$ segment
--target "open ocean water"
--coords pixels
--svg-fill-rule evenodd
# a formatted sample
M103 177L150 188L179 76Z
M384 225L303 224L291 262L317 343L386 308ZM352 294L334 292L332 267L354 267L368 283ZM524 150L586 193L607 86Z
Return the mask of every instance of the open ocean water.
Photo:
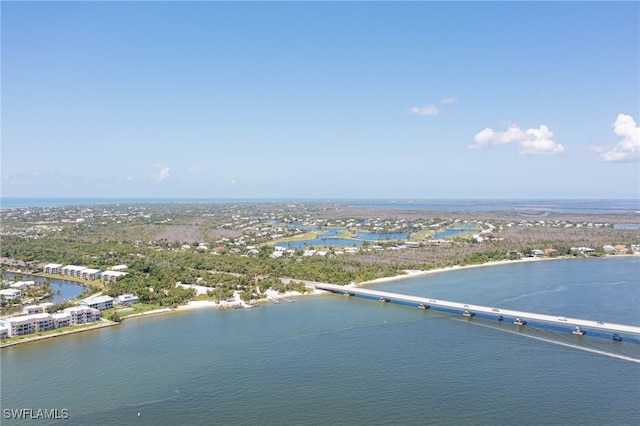
M1 408L67 409L70 417L53 424L86 425L247 425L384 425L388 424L481 425L640 425L640 341L629 339L616 343L608 337L574 336L568 330L521 328L482 318L466 319L458 315L338 295L296 297L295 303L265 304L256 309L219 311L204 309L129 320L118 326L1 350ZM458 270L375 285L377 289L547 313L640 325L640 257L621 257L617 258L544 261ZM2 424L41 424L47 421L10 421L3 418Z
M559 200L529 200L525 199L511 200L506 199L498 200L386 200L368 201L362 200L356 201L352 200L310 199L306 200L292 199L234 199L212 198L41 198L15 197L1 197L0 202L0 209L46 207L117 204L178 203L267 202L331 201L336 202L350 202L352 207L382 209L464 211L521 211L541 213L556 212L598 214L627 213L640 213L640 199Z

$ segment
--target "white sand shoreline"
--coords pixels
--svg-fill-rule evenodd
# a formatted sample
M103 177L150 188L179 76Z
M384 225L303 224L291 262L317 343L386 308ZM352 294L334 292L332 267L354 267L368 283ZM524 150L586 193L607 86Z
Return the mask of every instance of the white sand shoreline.
M473 268L494 266L518 263L531 262L548 261L553 260L570 259L566 257L551 257L549 258L527 258L511 260L492 261L479 264L466 265L462 266L457 265L446 267L437 268L429 270L406 270L406 274L389 277L384 277L355 284L356 287L365 286L373 284L396 281L411 278L439 273L454 271Z
M346 285L357 287L396 281L439 273L473 268L529 262L536 262L566 259L574 259L574 257L559 256L548 258L528 258L487 262L480 264L444 267L428 270L406 270L406 274L380 278L359 283ZM207 308L223 309L234 308L240 304L242 307L249 308L253 307L241 301L238 296L234 302L209 300L193 300L174 308L162 308L123 316L123 320L127 319L144 317L175 312ZM92 330L118 324L103 320L94 326L53 335L39 336L0 346L2 348L72 334ZM277 294L276 301L292 297L309 296L329 293L327 291L314 289L309 292L303 293L292 291ZM257 302L273 302L274 298L264 294ZM637 256L636 254L605 256L600 258ZM253 306L258 307L258 303ZM308 282L311 286L313 283Z

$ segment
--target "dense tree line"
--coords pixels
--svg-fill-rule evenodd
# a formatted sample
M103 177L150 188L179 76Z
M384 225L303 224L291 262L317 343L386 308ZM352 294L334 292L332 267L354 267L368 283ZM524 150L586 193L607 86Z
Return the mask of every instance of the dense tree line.
M104 270L116 264L128 264L130 274L114 284L107 285L106 292L113 296L128 292L136 292L141 301L167 306L177 305L193 297L193 290L176 287L177 282L196 284L210 288L209 296L222 299L239 290L246 300L271 288L282 290L303 287L299 284L285 285L283 279L327 282L344 284L400 274L407 269L430 269L444 266L474 264L517 257L514 253L527 253L534 249L554 248L562 255L569 254L572 246L593 247L599 255L606 244L639 244L638 230L629 229L547 226L530 224L518 226L519 216L508 217L517 225L508 227L504 221L492 220L496 230L481 243L474 242L469 238L438 246L424 244L420 247L379 251L371 250L352 255L303 257L300 250L293 256L271 258L272 246L258 244L258 255L227 254L236 247L233 238L245 233L229 224L235 220L237 209L233 206L223 207L219 216L209 215L211 208L204 206L189 206L186 210L170 205L145 207L146 211L163 215L161 220L138 216L128 223L95 221L61 226L61 230L33 238L17 235L3 235L0 247L0 256L18 260L79 265ZM208 250L180 250L183 243L199 241L212 246L219 243L211 238L225 236L226 254L214 255ZM244 221L258 226L261 222L250 215L266 217L259 206L247 207ZM424 219L438 222L450 220L461 212L438 212L443 216ZM311 217L339 215L335 210L311 210ZM410 220L420 220L419 212L393 213ZM29 221L22 216L16 216L14 225L18 228ZM466 212L470 217L490 214L486 212ZM388 241L379 244L391 249L397 243ZM363 217L372 217L372 211L362 211ZM352 218L358 215L353 212L341 216ZM301 215L308 210L301 210L295 214Z

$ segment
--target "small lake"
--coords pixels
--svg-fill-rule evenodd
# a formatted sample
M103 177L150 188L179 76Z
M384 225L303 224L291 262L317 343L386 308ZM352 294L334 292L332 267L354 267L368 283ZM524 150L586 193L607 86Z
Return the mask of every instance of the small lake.
M393 241L397 240L402 241L408 239L409 233L405 232L397 233L384 233L360 232L355 235L355 239L335 238L342 230L336 229L313 227L301 227L301 229L312 231L319 231L328 230L324 233L315 239L278 243L274 245L277 247L282 247L291 249L295 249L309 247L330 247L361 246L363 241ZM440 239L452 236L462 232L470 232L475 228L466 226L462 227L450 228L430 236L429 238L436 239Z
M363 232L356 234L356 238L361 240L372 241L397 240L406 240L408 237L408 233L377 233Z
M326 247L343 246L358 246L362 245L362 241L406 240L408 237L408 233L383 233L361 232L356 234L355 239L336 238L342 231L337 229L314 227L298 227L301 229L312 231L327 231L315 239L278 243L274 246L294 249L315 246Z
M461 227L459 228L451 228L432 235L428 238L436 239L440 239L452 236L458 234L458 233L467 232L473 231L474 228L470 227Z
M85 291L85 287L75 282L59 279L50 279L53 295L45 300L40 301L40 303L45 302L58 303L67 300L73 300L80 296ZM22 281L34 281L38 283L44 283L47 278L43 277L30 275L26 274L22 274ZM16 274L6 273L5 276L7 280L13 280Z
M362 245L362 241L350 239L332 238L327 238L323 236L312 240L295 241L278 243L274 246L295 249L316 246L325 247L342 246L340 247L351 246L357 246Z

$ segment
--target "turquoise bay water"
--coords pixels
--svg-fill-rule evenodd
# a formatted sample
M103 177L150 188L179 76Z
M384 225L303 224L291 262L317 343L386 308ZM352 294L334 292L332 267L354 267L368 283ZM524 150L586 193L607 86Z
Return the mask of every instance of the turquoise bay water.
M59 424L152 424L156 425L191 424L339 425L370 424L524 424L637 425L640 417L640 343L632 341L614 342L606 338L580 337L564 331L515 326L479 319L336 295L299 297L294 304L264 304L257 309L220 311L206 309L124 321L121 326L1 350L2 408L68 408L70 417ZM640 258L623 258L548 261L460 270L376 285L371 288L520 309L640 325ZM2 424L20 424L3 418Z

